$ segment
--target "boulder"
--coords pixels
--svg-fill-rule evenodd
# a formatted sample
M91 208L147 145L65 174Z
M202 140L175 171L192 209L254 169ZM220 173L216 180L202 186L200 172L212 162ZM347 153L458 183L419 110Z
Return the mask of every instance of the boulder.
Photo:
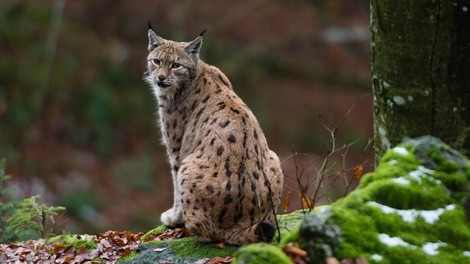
M464 156L436 138L427 136L415 139L410 139L386 152L374 171L363 176L358 187L347 196L330 205L317 208L311 213L298 211L291 214L279 216L279 224L282 238L280 242L274 241L270 244L260 243L248 245L242 247L226 246L222 249L216 248L214 244L200 244L192 237L169 241L155 241L143 244L135 254L119 263L204 263L203 259L218 256L233 256L233 263L293 263L281 249L293 244L308 252L309 263L326 263L328 257L359 263L470 263L470 161Z
M294 241L297 236L300 246L309 253L310 263L326 263L324 256L333 256L339 259L356 259L362 255L371 263L470 263L470 226L469 221L470 173L470 163L468 159L438 139L427 136L415 139L410 139L390 150L383 156L375 171L364 176L356 189L347 196L328 206L315 211L317 223L309 215L303 221L297 235L290 234ZM318 223L327 223L323 229L318 227ZM304 231L310 229L315 230L314 233ZM331 236L336 233L336 238Z
M289 263L289 259L277 245L278 235L274 238L273 245L269 245L264 243L251 244L241 248L230 245L224 245L222 249L214 243L198 243L196 237L188 237L172 240L153 241L142 244L133 254L126 258L119 261L120 264L149 263L206 263L211 258L234 256L236 263ZM281 237L294 234L292 231L297 229L299 224L303 218L305 213L301 211L297 211L290 214L280 215L278 218ZM165 231L166 227L160 226L151 231L142 237L144 240L153 234Z

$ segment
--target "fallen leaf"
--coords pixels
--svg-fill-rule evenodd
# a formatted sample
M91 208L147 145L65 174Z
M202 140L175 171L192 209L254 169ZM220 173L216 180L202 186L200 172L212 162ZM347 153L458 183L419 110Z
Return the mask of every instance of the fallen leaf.
M152 251L157 252L162 252L167 249L165 248L156 248Z
M223 249L225 246L224 242L218 242L220 243L216 243L215 246L220 249Z
M205 259L200 259L193 263L191 264L206 264L211 260L208 258L203 258Z
M361 164L359 164L355 166L354 170L354 174L357 179L360 179L362 177L363 173L363 165Z
M289 208L289 204L291 193L291 191L288 191L286 194L285 199L284 197L283 205L284 213L286 213L287 212Z
M215 257L210 259L206 264L228 264L232 262L232 257L230 256L226 256L228 257Z
M290 254L299 256L303 258L306 258L308 255L306 251L296 246L292 243L288 243L286 247L285 246L284 251L286 254Z
M304 264L308 262L308 256L307 252L299 247L297 243L292 243L292 242L285 245L287 246L283 248L283 250L290 259L291 259L293 263L298 264Z

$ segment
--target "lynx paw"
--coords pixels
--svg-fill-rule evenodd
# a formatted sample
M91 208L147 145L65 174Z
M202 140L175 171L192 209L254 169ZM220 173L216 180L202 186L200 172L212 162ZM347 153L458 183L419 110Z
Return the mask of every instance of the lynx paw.
M183 226L184 224L183 214L181 210L175 210L174 208L170 208L170 209L161 214L161 222L165 225L169 227L176 227Z

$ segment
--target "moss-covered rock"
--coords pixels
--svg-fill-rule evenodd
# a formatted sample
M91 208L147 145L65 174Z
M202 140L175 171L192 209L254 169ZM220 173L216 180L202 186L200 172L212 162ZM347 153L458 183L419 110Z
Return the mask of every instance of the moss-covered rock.
M238 248L238 247L227 245L222 249L217 248L214 243L198 243L196 237L181 238L183 239L171 240L155 241L141 245L135 253L127 258L118 263L125 264L141 263L157 263L161 262L172 263L192 263L200 259L218 257L232 256Z
M173 263L190 263L199 259L220 256L234 256L233 263L293 263L281 250L291 242L295 242L309 253L310 263L325 263L325 256L333 256L339 259L355 259L360 256L366 257L370 263L470 263L470 226L468 221L470 214L470 161L438 139L431 137L424 137L409 140L390 150L383 156L375 171L364 176L357 189L346 197L328 206L317 208L312 214L305 217L305 212L300 211L279 216L281 242L274 241L270 244L258 243L241 247L227 246L223 249L216 248L214 244L198 243L194 237L167 241L156 241L142 245L134 255L120 263L156 263L167 260ZM152 232L162 232L162 226Z
M329 206L333 214L326 221L339 227L341 231L338 253L333 255L339 259L354 259L361 255L366 257L370 263L470 263L470 226L465 213L470 195L470 163L468 159L439 140L432 137L424 137L409 140L390 150L383 156L375 171L364 176L356 190L346 197ZM310 263L323 263L324 259L312 257ZM306 239L300 231L299 240ZM311 245L305 244L306 248L309 253Z
M174 263L193 263L200 259L217 257L236 256L236 263L256 263L251 261L258 261L257 263L289 263L289 258L276 246L279 235L276 235L271 245L261 243L249 245L241 248L229 245L225 245L223 249L218 249L214 243L198 243L196 237L189 237L181 239L173 240L154 241L141 245L135 253L119 262L120 264L147 263L157 263L167 261ZM299 228L301 221L305 214L303 211L297 211L292 213L278 216L280 231L282 238L290 234L295 234L295 230ZM153 236L151 234L162 232L166 230L165 226L160 226L145 234L142 239ZM274 262L266 262L268 258Z
M240 248L235 255L233 263L242 264L264 264L268 263L285 264L292 264L292 262L286 254L280 248L276 246L263 243L258 243L256 244L251 244Z
M336 255L341 239L340 228L330 220L333 212L330 208L324 208L321 210L317 210L317 213L307 215L303 220L299 229L299 245L306 250L310 259L319 260L324 260L329 256Z

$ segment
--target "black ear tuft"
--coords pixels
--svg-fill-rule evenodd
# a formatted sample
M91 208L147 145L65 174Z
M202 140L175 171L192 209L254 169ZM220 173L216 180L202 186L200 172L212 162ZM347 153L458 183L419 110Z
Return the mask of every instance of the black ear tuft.
M198 35L202 37L207 31L207 28L206 28Z
M266 242L270 242L273 238L275 233L275 228L272 224L265 222L261 222L263 223L259 224L256 230L256 233L262 241Z
M148 28L149 30L153 30L151 24L150 19L148 22Z

